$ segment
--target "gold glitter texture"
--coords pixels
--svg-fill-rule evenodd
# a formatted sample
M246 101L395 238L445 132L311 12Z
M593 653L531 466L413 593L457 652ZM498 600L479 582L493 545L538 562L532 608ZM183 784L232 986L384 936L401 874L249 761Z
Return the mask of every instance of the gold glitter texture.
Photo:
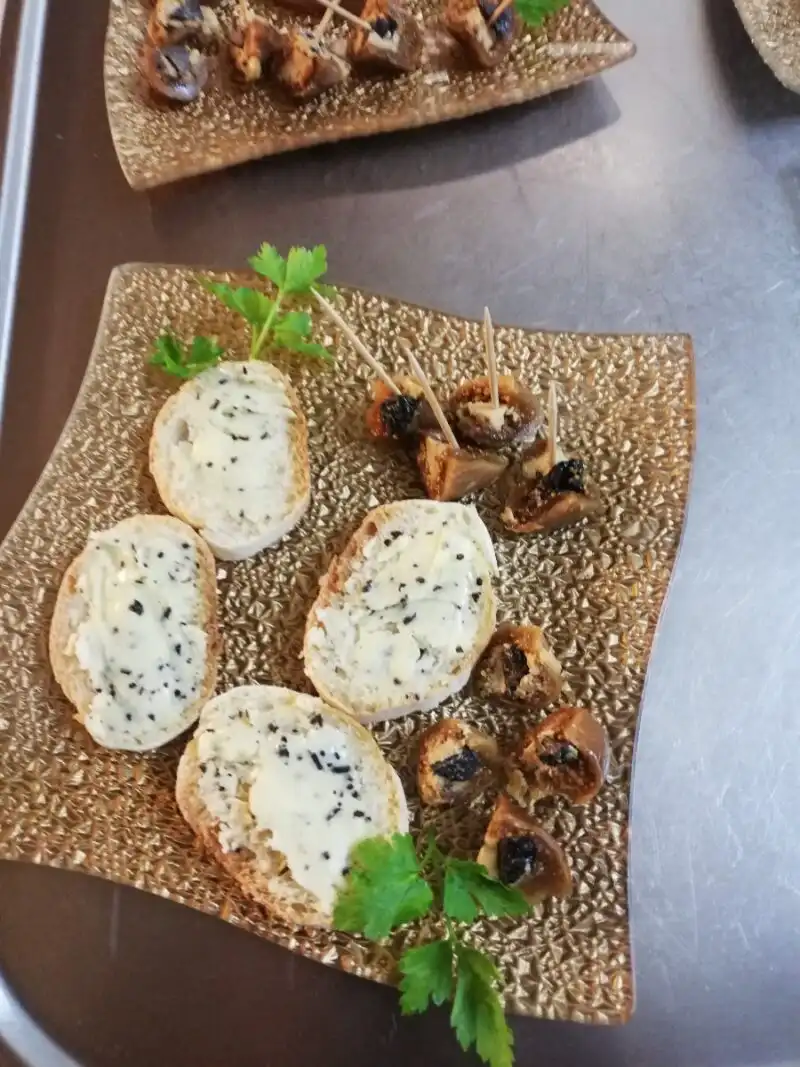
M213 86L195 103L181 108L157 101L149 94L140 72L140 56L148 10L133 0L111 0L105 51L105 92L112 136L125 177L135 189L143 189L239 163L311 145L435 123L529 100L576 84L634 55L635 47L589 2L578 0L548 21L544 29L525 33L502 64L492 71L470 70L449 49L428 51L430 58L423 69L396 78L355 76L344 85L302 105L294 104L272 80L245 87L235 84L225 55L219 65ZM441 37L437 26L443 0L409 0L409 9L425 22L431 46ZM269 8L277 24L313 23L313 19ZM217 7L224 27L232 26L233 0L226 0Z
M763 59L782 83L793 92L800 92L800 2L796 0L734 0L746 29Z
M590 807L573 809L561 800L539 803L536 814L564 847L574 871L575 893L569 900L549 901L524 920L479 921L469 936L499 959L508 1009L528 1015L606 1023L627 1019L633 1002L627 892L628 795L634 735L650 645L678 546L688 486L694 434L693 355L688 337L556 334L496 327L499 366L543 393L552 377L561 384L563 445L584 458L608 505L600 520L536 539L510 536L498 522L498 502L487 492L478 506L495 539L500 566L500 617L542 624L566 672L565 703L591 706L609 730L618 771ZM217 335L232 356L246 357L247 341L241 322L198 286L190 269L130 265L113 273L94 352L75 409L40 481L0 552L0 856L82 870L146 889L223 918L305 955L375 980L391 981L396 951L420 936L416 927L384 947L339 933L295 931L271 920L198 848L172 797L180 742L152 754L116 753L97 747L76 723L48 668L46 638L59 581L91 530L104 528L138 511L162 510L147 470L147 442L154 415L176 384L146 366L155 335L170 327L184 340L196 333ZM372 505L420 494L413 462L401 449L368 440L362 427L370 373L334 332L335 367L287 356L276 361L294 380L309 421L313 503L305 519L280 545L240 564L220 564L222 651L218 691L243 683L273 683L307 689L299 657L305 620L321 574ZM340 308L391 371L404 368L398 337L410 338L442 393L482 369L481 324L357 291L341 291ZM441 714L463 716L508 744L520 734L530 714L485 704L465 693L434 712L391 721L375 730L379 743L404 780L415 826L422 818L414 792L414 754L420 732ZM476 854L492 800L483 797L467 808L423 815L450 849Z

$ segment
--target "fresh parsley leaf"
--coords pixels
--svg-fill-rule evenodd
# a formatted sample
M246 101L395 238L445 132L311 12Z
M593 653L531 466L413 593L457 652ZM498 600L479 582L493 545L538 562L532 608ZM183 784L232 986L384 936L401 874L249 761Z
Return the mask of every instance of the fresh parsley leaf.
M341 930L363 934L374 941L384 938L395 928L425 915L433 902L433 894L430 887L421 876L411 836L407 834L395 834L390 837L368 838L358 843L351 852L350 861L351 869L345 885L338 893L334 908L334 925Z
M311 317L307 312L291 311L283 315L276 322L274 327L276 335L278 332L290 333L304 339L310 335L312 327Z
M272 282L279 289L283 287L286 279L287 264L276 248L268 243L263 243L257 254L249 258L248 262L255 271Z
M286 295L307 293L315 281L324 275L327 269L327 254L325 246L319 245L311 250L295 247L291 248L286 263L285 281L282 287Z
M519 891L503 884L489 875L485 867L473 862L447 857L445 861L445 873L443 899L444 914L455 921L472 922L482 914L492 917L525 915L530 911L529 903Z
M274 302L264 294L251 288L243 287L234 288L224 283L220 283L206 280L204 284L205 288L219 298L223 304L230 309L239 313L252 327L261 328L265 324L274 308Z
M522 21L527 25L533 27L541 25L548 16L568 6L571 0L515 0L515 8Z
M403 976L400 983L401 997L401 1011L405 1014L424 1012L429 1006L430 1002L440 1005L453 997L453 948L450 940L438 940L412 948L404 953L399 962L399 968Z
M481 1059L492 1067L513 1067L513 1036L506 1022L503 1009L496 987L499 975L495 966L488 956L475 949L459 944L456 948L456 990L451 1013L451 1022L462 1049L466 1050L474 1044Z
M179 341L171 334L163 334L156 339L150 361L152 365L160 366L168 373L183 379L188 379L208 367L215 365L224 353L224 349L212 339L200 336L194 338L187 353Z

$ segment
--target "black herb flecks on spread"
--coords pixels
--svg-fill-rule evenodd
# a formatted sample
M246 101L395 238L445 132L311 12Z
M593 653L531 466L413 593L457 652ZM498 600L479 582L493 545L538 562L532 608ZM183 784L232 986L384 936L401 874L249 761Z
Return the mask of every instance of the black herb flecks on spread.
M393 512L380 534L365 541L344 588L313 614L305 651L313 653L313 674L334 697L357 713L377 708L420 704L463 664L464 651L474 649L480 633L495 605L490 581L496 567L489 535L474 509L460 505L414 500L391 505Z
M119 535L117 528L92 536L76 588L84 603L84 617L76 630L74 652L80 666L87 672L95 692L85 723L96 740L112 747L154 747L178 733L185 712L200 696L206 666L206 636L199 622L201 612L198 553L193 542L176 540L157 528L140 527L135 534Z
M205 707L196 736L201 770L199 793L207 809L218 821L218 836L224 852L249 847L255 849L265 833L270 835L270 846L283 855L294 880L319 899L323 907L330 906L353 844L365 836L386 830L386 812L362 753L350 734L320 712L320 702L315 698L270 687L240 687L217 698Z

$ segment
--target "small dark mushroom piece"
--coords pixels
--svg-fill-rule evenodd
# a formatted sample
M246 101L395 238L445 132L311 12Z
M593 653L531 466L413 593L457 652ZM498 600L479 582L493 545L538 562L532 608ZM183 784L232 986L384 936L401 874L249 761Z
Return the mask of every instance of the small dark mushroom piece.
M517 626L507 623L500 626L493 636L476 670L475 683L477 692L483 697L513 700L533 709L539 709L558 699L562 684L561 666L547 642L541 628L529 625Z
M449 407L458 435L482 447L498 448L518 442L532 439L540 425L540 407L533 393L512 376L500 375L498 381L499 408L495 408L491 401L491 387L488 377L479 377L465 382L450 396Z
M477 859L487 870L490 875L519 890L532 905L549 896L566 897L572 893L572 879L569 864L559 844L521 808L503 794L497 802Z
M526 731L514 762L524 778L527 786L527 800L534 800L546 796L559 795L576 804L586 804L596 796L604 782L608 771L610 756L609 738L605 729L588 709L563 706L547 716L542 722Z
M244 81L249 83L258 81L288 53L289 39L287 34L282 32L260 16L253 16L232 35L230 49L231 58L234 68Z
M498 748L494 740L484 733L457 720L443 719L425 730L420 740L417 780L419 796L423 804L430 806L443 806L476 793L490 781L499 762Z
M348 41L348 56L353 64L368 69L386 72L409 72L418 68L421 64L424 42L422 28L412 14L392 0L366 0L360 16L373 27L370 32L359 26L353 28Z
M410 439L422 432L436 429L438 424L418 382L409 376L395 376L393 380L399 392L394 391L383 381L376 379L371 386L372 399L365 416L368 431L371 436L379 438Z
M276 65L276 77L295 100L304 101L311 99L344 82L350 76L350 66L345 60L336 55L323 43L317 40L311 32L300 30L290 34L287 50Z
M508 529L518 533L541 533L571 524L603 510L602 500L587 486L583 460L566 458L560 451L556 463L551 465L551 451L548 441L542 437L523 456L515 471L515 477L500 519Z
M521 22L513 6L507 8L490 24L492 15L498 5L497 0L447 0L443 17L445 28L458 41L477 64L487 68L495 66L507 56L515 39L520 35Z
M148 23L148 38L155 47L190 42L196 45L205 46L215 43L221 38L221 27L217 16L211 8L201 4L199 0L157 0Z
M454 448L438 434L424 434L420 442L417 457L418 465L427 495L432 499L442 501L456 501L473 492L483 490L498 480L507 468L509 462L506 457L469 448Z
M179 45L168 45L162 48L146 48L143 59L143 71L149 86L155 94L174 103L183 104L190 103L198 99L207 84L210 73L209 59L197 50L183 44Z

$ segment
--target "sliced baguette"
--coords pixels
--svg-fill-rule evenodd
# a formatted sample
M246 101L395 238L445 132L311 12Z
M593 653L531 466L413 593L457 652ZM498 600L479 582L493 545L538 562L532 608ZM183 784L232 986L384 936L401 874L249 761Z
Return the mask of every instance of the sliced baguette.
M89 538L86 547L67 569L59 590L50 630L49 649L54 677L77 710L76 717L96 742L107 748L144 751L167 743L192 725L215 686L218 655L216 564L205 542L187 525L169 516L137 515Z
M183 752L177 772L176 799L181 812L208 852L232 875L246 895L283 921L296 925L330 926L336 888L342 883L352 846L365 837L408 831L408 814L401 782L382 754L371 734L346 714L315 697L272 686L240 686L213 699L203 709L196 734Z
M477 661L492 635L496 614L496 601L491 582L498 569L490 536L474 507L426 500L406 500L382 506L369 512L341 555L333 559L308 618L304 644L305 671L320 694L331 703L353 713L363 723L373 723L437 706L465 686Z
M306 421L297 396L287 378L268 362L220 362L184 384L162 407L154 422L149 451L150 470L166 509L198 530L220 560L246 559L281 539L298 523L306 511L311 494Z

